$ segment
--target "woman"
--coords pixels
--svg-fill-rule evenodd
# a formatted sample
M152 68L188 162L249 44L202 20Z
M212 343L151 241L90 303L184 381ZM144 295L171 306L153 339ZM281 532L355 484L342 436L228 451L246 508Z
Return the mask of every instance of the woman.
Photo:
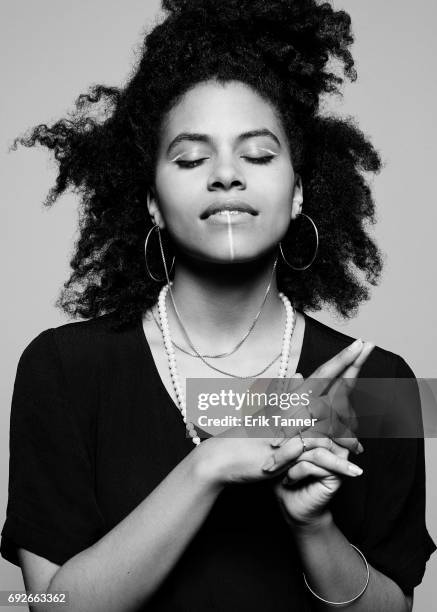
M368 294L352 272L351 263L375 285L381 268L379 251L362 227L374 214L374 203L361 171L378 171L381 160L355 125L319 114L320 95L336 91L342 76L329 71L328 59L339 59L346 76L354 78L349 15L311 0L261 2L164 0L169 17L148 35L141 60L126 89L99 87L79 98L77 114L50 127L38 126L21 144L42 144L54 151L60 171L49 202L73 185L83 196L81 235L61 304L67 311L90 320L44 331L24 350L17 372L11 417L11 461L8 515L2 534L2 556L21 566L28 591L69 591L71 610L295 610L326 609L341 603L359 610L411 610L414 587L421 582L427 558L436 549L425 527L423 439L389 439L317 436L310 429L282 439L211 436L187 419L184 389L186 378L321 376L336 383L346 377L413 377L403 358L325 327L304 312L331 303L348 316ZM108 103L104 120L93 119L86 111L99 101Z

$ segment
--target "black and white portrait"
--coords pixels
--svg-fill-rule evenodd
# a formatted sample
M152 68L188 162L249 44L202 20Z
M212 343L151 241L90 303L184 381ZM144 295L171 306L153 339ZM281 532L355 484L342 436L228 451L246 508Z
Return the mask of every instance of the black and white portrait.
M268 612L324 610L340 607L361 612L427 612L433 606L437 527L435 439L423 415L419 383L436 377L434 162L436 158L434 5L430 2L322 0L140 0L80 3L6 1L2 5L2 253L3 268L1 462L0 600L45 612L68 601L70 611L104 612Z

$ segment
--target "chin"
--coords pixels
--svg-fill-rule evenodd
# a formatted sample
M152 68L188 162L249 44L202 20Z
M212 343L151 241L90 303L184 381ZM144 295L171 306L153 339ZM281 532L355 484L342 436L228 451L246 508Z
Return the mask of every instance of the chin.
M197 243L183 244L179 243L178 251L184 259L213 264L220 264L224 265L234 263L242 264L256 261L265 258L266 256L271 257L277 246L277 242L265 241L265 234L262 241L252 234L243 238L241 236L236 238L231 245L228 240L210 238L206 240L204 236L200 237Z
M263 250L261 253L259 249L255 250L252 248L243 249L235 249L233 253L228 250L223 249L219 250L211 250L207 252L198 253L192 253L188 256L198 261L201 261L206 264L219 265L223 265L223 266L235 264L242 264L255 262L266 256L267 252Z

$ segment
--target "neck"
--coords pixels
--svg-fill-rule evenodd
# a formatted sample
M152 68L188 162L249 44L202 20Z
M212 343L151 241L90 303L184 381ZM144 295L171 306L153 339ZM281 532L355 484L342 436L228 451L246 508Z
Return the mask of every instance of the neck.
M256 327L258 338L268 332L272 321L280 321L283 317L283 307L278 295L276 273L272 274L275 256L270 254L264 258L244 264L209 264L187 261L182 257L178 257L172 289L176 305L184 325L195 343L200 349L204 347L210 349L213 345L216 352L224 351L245 333L260 308L270 281L271 287ZM167 304L171 325L177 338L183 338L169 296Z

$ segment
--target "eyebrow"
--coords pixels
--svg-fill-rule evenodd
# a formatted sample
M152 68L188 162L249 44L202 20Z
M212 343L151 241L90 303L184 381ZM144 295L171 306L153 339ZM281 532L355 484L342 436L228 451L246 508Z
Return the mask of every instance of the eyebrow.
M210 144L212 141L211 137L205 134L187 132L183 132L176 136L171 142L167 150L167 155L179 143L184 141L199 142ZM271 131L266 128L254 130L245 132L239 135L236 140L239 142L252 138L266 136L272 138L280 148L280 141Z

